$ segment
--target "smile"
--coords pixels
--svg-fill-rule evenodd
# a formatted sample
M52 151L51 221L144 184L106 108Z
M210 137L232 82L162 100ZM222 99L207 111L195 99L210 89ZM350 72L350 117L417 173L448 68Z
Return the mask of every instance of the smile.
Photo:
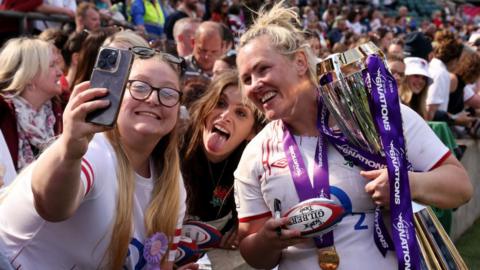
M261 103L263 104L267 102L272 99L272 98L276 96L276 92L270 91L269 91L263 95L260 99Z
M227 140L230 136L230 135L229 131L219 125L214 125L212 129L212 132L218 133L218 134L223 136L227 138Z
M151 117L155 119L160 120L160 117L154 113L146 111L139 111L141 112L137 112L134 114L141 115Z

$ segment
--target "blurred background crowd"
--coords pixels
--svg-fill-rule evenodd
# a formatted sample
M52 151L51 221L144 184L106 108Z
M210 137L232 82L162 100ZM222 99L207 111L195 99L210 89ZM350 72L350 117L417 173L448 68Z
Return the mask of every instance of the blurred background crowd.
M53 137L61 133L62 112L75 85L89 80L99 48L103 45L114 45L119 48L142 45L183 57L187 63L181 78L182 96L180 114L182 132L188 134L180 147L184 158L182 167L187 188L199 188L197 183L189 181L199 175L216 180L205 197L197 196L189 204L190 213L206 221L225 217L221 227L222 235L235 228L237 223L232 191L233 173L243 150L245 140L249 140L264 124L263 119L252 109L251 122L246 130L251 133L236 135L216 129L217 137L240 136L233 146L229 146L227 158L217 162L199 152L201 123L217 104L209 104L209 99L220 103L218 96L231 86L238 90L231 99L241 100L235 75L221 75L236 68L236 50L239 38L252 23L256 11L264 4L273 4L273 1L242 0L90 0L0 0L0 122L2 140L7 147L0 149L3 159L8 151L16 173L33 161ZM334 53L340 53L367 42L373 42L383 51L391 72L397 81L401 102L411 107L427 121L438 135L446 127L448 135L439 135L460 160L466 148L456 143L454 138L480 138L480 7L468 1L426 0L421 1L407 0L342 1L328 0L291 0L286 3L294 7L302 19L301 24L310 45L319 61ZM47 42L53 49L47 66L36 67L18 58L35 55L34 49L40 50ZM0 179L8 184L15 175L0 162ZM19 95L28 102L12 102L11 95ZM231 239L225 246L235 248L238 243ZM224 187L217 185L224 178L229 178ZM29 43L18 37L29 36Z

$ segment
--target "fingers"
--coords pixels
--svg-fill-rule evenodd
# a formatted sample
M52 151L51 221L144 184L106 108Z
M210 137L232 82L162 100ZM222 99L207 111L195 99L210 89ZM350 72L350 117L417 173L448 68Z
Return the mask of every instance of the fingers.
M383 169L377 169L379 170L362 171L361 170L360 174L367 179L371 180L376 178L385 170Z
M237 235L237 231L236 229L232 229L224 234L221 240L220 245L221 248L230 249L237 249L239 244L238 241Z
M81 92L77 92L76 96L72 96L69 102L69 106L70 110L74 110L76 109L83 104L85 104L89 102L97 104L96 106L101 106L103 102L103 106L107 106L109 104L104 102L109 102L106 100L94 100L92 99L98 98L104 96L109 92L106 88L93 88L91 89L86 89ZM96 103L100 102L100 104Z
M374 204L378 206L388 206L389 202L389 189L388 174L386 169L378 169L380 170L364 171L360 172L363 177L365 177L368 182L364 188L366 193L370 195Z
M283 249L289 246L296 245L304 242L308 240L301 237L300 231L287 229L285 227L289 221L287 217L282 217L284 218L276 219L272 218L268 220L265 224L261 233L267 242L272 243L272 247L273 246L279 249ZM277 232L279 227L281 230L279 235Z

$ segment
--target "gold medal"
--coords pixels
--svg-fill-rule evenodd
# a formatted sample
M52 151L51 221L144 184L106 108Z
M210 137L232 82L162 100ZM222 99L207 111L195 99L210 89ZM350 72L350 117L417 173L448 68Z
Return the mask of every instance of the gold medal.
M330 247L328 248L319 249L318 252L318 261L319 265L322 270L335 270L337 269L339 265L340 259L337 252L336 251L335 247Z

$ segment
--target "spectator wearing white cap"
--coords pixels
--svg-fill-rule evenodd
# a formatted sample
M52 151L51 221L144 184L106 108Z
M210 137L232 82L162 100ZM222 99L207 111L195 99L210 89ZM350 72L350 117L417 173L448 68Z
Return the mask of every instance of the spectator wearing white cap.
M429 72L429 66L428 62L424 59L419 57L408 57L404 59L405 67L405 77L402 83L399 88L399 92L400 98L402 102L410 107L423 117L426 118L426 107L427 87L432 84L433 80Z

